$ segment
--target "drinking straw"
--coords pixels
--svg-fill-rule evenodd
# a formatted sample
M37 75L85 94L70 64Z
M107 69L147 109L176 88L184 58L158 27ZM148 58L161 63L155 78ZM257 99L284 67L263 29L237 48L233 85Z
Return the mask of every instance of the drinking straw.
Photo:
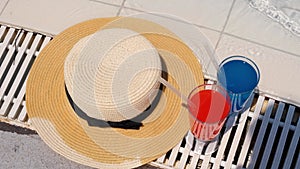
M161 77L160 78L159 76L158 81L174 92L177 96L181 97L188 105L191 104L193 105L194 104L190 102L187 96L184 95L178 90L169 83L164 79Z

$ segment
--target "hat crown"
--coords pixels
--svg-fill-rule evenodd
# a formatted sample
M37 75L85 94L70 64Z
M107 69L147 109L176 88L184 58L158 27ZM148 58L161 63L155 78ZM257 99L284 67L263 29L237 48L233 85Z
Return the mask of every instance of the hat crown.
M150 105L157 93L160 85L158 79L161 75L162 66L160 58L157 51L145 37L133 31L126 29L114 28L116 29L106 29L99 31L92 35L81 39L72 49L69 53L65 61L64 70L65 83L69 94L76 105L89 116L98 119L110 121L120 121L133 118L137 116L145 110Z

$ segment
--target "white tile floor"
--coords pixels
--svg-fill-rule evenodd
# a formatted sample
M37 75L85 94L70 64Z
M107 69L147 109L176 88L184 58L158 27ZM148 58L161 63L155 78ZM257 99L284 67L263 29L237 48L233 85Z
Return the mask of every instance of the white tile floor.
M55 35L72 25L85 20L100 17L110 17L119 15L126 16L144 12L154 12L179 18L196 26L198 30L205 34L211 43L213 47L217 49L217 62L226 57L238 54L245 55L253 59L260 65L262 77L259 86L261 90L290 100L294 103L300 105L300 93L294 91L300 91L300 86L295 84L300 83L299 69L300 61L300 37L293 35L278 23L273 21L265 15L250 7L247 0L205 0L201 1L193 0L172 0L159 1L155 0L84 0L28 0L24 1L16 0L0 0L0 23L5 23L18 26L45 33ZM281 4L274 0L269 1L278 6L292 17L294 21L300 21L300 1L296 0L290 0ZM215 75L215 68L207 64L210 58L206 58L203 62L205 74ZM184 35L191 33L185 30L176 30L192 43L197 44L197 38L190 40L191 35Z
M0 17L0 21L39 31L55 35L62 31L70 26L82 21L94 18L103 17L107 17L116 16L120 7L113 5L115 4L110 5L96 1L82 0L61 0L57 1L41 0L28 0L24 1L14 0L9 0L8 4L3 11ZM112 1L116 3L118 1Z
M0 3L0 14L1 14L6 5L8 1L9 0L1 0Z
M123 2L126 2L123 0L90 0L88 1L93 1L106 4L110 5L114 5L121 6Z
M220 31L222 30L225 23L230 9L232 5L232 0L219 0L215 2L211 0L184 0L186 1L178 0L166 0L162 1L158 0L126 0L125 7L136 9L149 12L156 12L164 14L164 13L176 16L194 24L203 26Z
M237 0L234 6L228 22L228 26L226 27L225 32L242 38L262 44L275 49L281 50L285 52L300 56L300 47L299 38L293 35L282 26L276 22L270 22L270 18L265 16L254 9L250 8L246 0ZM298 2L300 7L300 1L293 1Z

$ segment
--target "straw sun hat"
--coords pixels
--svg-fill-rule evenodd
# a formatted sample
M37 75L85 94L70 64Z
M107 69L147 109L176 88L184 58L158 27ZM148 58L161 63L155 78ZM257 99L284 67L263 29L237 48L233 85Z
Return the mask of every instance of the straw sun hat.
M116 17L118 18L103 18L91 20L72 26L55 37L42 51L32 66L27 83L26 96L26 108L33 125L42 139L55 151L69 159L88 166L99 168L129 168L136 167L149 162L159 157L179 143L189 129L188 112L181 99L168 88L162 85L158 79L163 78L186 96L196 86L204 83L200 65L193 53L176 35L159 25L142 19Z

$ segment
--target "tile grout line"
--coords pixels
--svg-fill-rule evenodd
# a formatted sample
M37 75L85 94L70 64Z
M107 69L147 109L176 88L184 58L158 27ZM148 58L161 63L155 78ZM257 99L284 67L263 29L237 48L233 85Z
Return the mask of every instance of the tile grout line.
M3 7L3 8L0 13L0 17L1 16L7 6L9 2L9 0L7 0L7 1Z
M194 25L198 27L206 29L220 33L220 35L218 40L215 46L215 50L216 50L219 44L221 39L224 34L227 35L249 42L265 47L285 53L298 57L300 57L300 55L283 50L257 42L250 40L246 38L243 38L233 34L228 33L224 31L228 23L229 18L235 2L237 0L234 0L230 9L224 25L222 30L221 31L201 25L193 24ZM123 0L121 6L119 5L109 3L96 0L88 0L91 2L101 3L107 5L118 7L120 7L116 15L117 16L119 16L121 12L124 8L140 12L147 12L145 11L129 7L126 7L125 4L126 0ZM8 0L5 4L3 8L0 12L0 16L1 16L8 4L10 0ZM48 33L43 33L45 34L49 36L49 35L54 36ZM12 26L16 27L18 26L10 25L8 26ZM30 30L30 29L28 30L33 31L35 30ZM38 30L37 32L39 32Z
M123 0L123 1L116 15L116 16L120 16L120 14L125 5L126 0Z
M300 55L283 50L267 45L245 38L232 34L225 32L225 28L228 22L229 16L228 17L223 27L223 30L220 31L203 25L199 25L194 23L189 23L197 27L202 28L213 31L219 33L220 33L220 35L215 47L215 51L219 44L220 39L221 41L221 36L225 34L226 35L234 37L238 39L243 40L247 42L253 43L253 44L262 46L268 48L278 51L288 54L298 57L300 57ZM139 12L143 12L145 13L148 11L139 10L141 9L136 9L131 7L123 6L123 9L127 9ZM231 13L233 6L233 5L232 4L230 11ZM235 0L234 1L235 3Z
M109 3L97 0L89 0L90 2L99 3L112 6L116 7L120 7L120 5Z
M224 32L223 31L222 35L227 35L238 39L243 40L247 42L248 42L258 45L268 48L270 48L270 49L278 51L284 53L292 55L298 57L300 57L300 55L298 54L292 53L288 51L283 50L276 48L273 47L268 45L264 44L254 41L253 41L249 39L238 36L230 33Z
M190 24L200 28L202 28L206 29L220 33L222 31L220 31L216 29L211 28L203 25L199 25L191 22L191 23L186 22L182 22L185 23ZM146 11L130 7L124 5L123 8L123 9L127 9L132 10L138 12L147 13L157 16L159 16L158 14L152 13L150 13ZM160 16L161 17L162 17L174 20L174 19L166 17L167 16ZM181 20L177 20L175 21L179 21Z
M237 0L233 0L232 4L230 8L227 16L223 27L220 33L220 35L215 47L215 52L221 40L224 33L225 29L227 25L232 11L235 3L236 1Z
M195 24L193 24L194 26L205 29L219 33L220 33L222 32L216 29L211 28L206 26Z

